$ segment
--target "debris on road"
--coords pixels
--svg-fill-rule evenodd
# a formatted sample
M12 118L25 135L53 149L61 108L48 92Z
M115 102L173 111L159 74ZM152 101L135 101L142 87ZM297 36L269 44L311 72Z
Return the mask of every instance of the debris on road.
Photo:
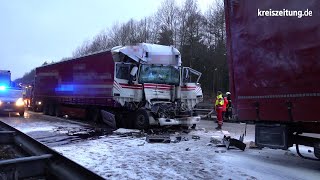
M255 143L254 141L250 141L248 147L251 149L260 149Z
M210 139L210 143L217 144L221 144L222 143L218 136L212 136Z
M188 151L192 150L189 148L184 149L187 151Z
M243 151L245 150L246 146L246 144L239 140L232 138L229 136L224 136L223 140L222 141L224 145L225 145L228 150L229 150L231 146L233 146Z
M200 136L194 135L192 135L192 139L199 140L200 138Z
M223 150L215 150L215 153L225 153L227 151Z
M170 135L147 135L146 137L146 141L149 143L169 143L171 142Z
M181 136L177 136L177 138L176 136L174 140L171 140L172 143L177 143L181 141L182 139L182 137Z
M114 131L113 130L113 134L117 135L121 137L144 137L145 135L145 133L139 130L135 129L130 129L120 128L118 129Z

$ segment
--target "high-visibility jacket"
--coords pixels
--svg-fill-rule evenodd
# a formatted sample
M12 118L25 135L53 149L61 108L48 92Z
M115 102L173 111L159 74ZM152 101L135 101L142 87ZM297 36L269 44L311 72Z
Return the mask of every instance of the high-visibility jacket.
M224 100L222 96L223 95L219 95L216 97L215 106L221 108L219 107L223 107L224 103Z

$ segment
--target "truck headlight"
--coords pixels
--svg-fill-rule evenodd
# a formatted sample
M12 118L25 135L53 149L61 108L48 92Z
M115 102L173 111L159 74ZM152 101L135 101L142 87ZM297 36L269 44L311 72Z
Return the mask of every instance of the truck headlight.
M24 106L24 102L22 98L19 98L16 102L16 106Z

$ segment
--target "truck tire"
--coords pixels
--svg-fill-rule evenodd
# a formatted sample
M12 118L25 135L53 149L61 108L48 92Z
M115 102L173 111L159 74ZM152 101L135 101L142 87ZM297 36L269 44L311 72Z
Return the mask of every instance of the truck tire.
M320 158L320 142L316 143L314 145L314 154L319 160Z
M100 109L93 109L91 112L91 118L93 122L101 122L102 118Z
M60 105L56 105L55 108L55 116L58 117L62 117L61 108L61 106Z
M25 110L19 112L20 117L24 117L24 111Z
M43 114L48 115L49 115L49 104L44 104L43 109Z
M49 103L49 115L51 116L55 116L55 106L52 102L50 105Z
M143 129L148 129L149 127L149 117L147 111L143 109L139 109L139 110L135 112L134 121L135 128L138 129L142 130Z

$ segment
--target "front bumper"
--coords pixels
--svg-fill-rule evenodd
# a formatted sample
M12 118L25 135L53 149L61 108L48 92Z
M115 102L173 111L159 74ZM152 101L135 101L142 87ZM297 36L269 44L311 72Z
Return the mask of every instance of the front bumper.
M24 111L25 107L23 106L16 106L16 102L2 102L2 104L0 106L0 112L19 112Z
M165 118L160 118L158 119L159 121L160 126L175 125L190 125L197 124L199 123L201 118L199 117L201 116L190 116L192 117L180 118L171 119Z

